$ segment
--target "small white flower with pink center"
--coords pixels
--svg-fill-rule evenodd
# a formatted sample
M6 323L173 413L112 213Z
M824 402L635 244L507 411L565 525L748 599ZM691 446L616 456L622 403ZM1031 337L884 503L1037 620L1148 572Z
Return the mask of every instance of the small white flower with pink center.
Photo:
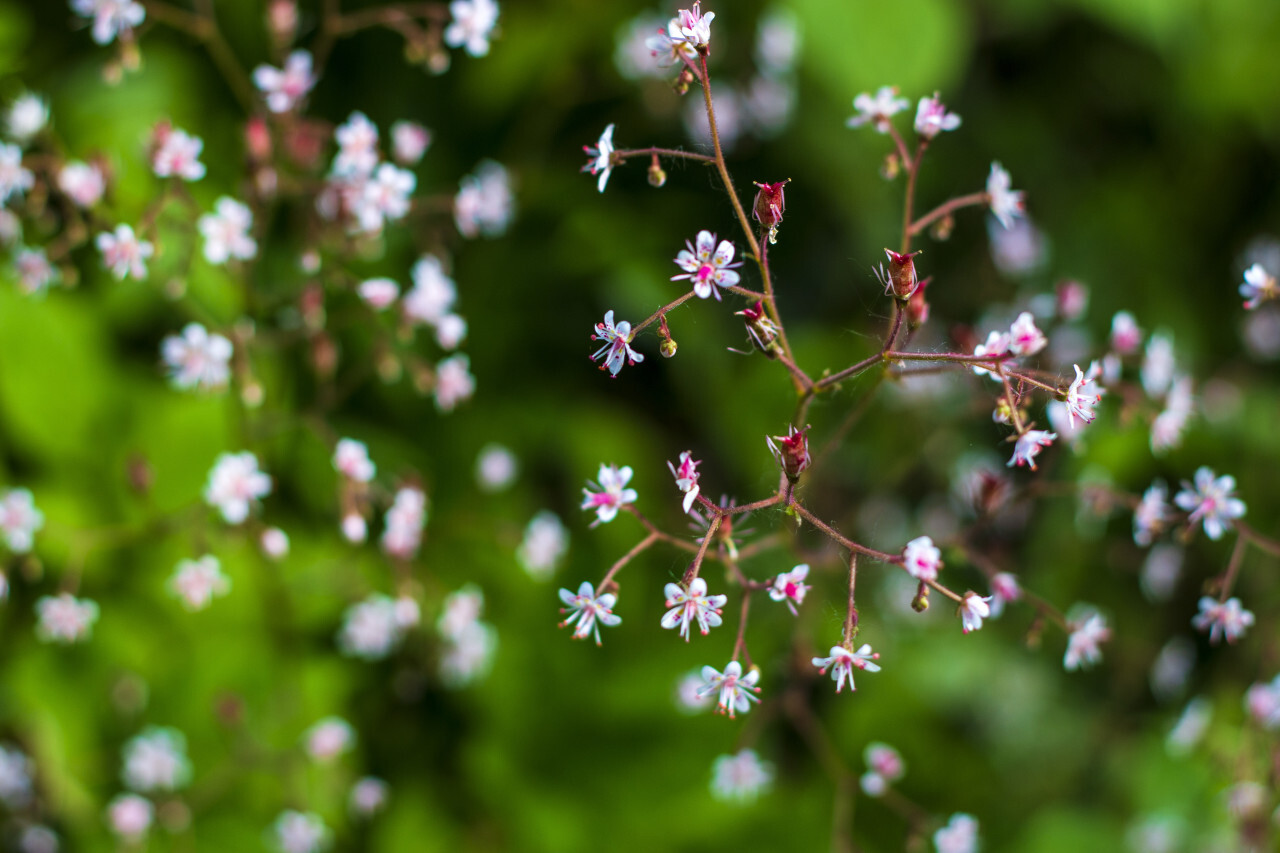
M455 314L448 314L441 318L436 327L436 341L440 348L446 351L455 350L465 338L468 330L468 324L462 316Z
M1277 278L1271 275L1259 264L1255 263L1244 273L1244 283L1239 286L1239 294L1246 299L1243 307L1247 310L1252 310L1258 307L1262 302L1280 297L1280 289L1277 285Z
M109 43L119 35L131 37L133 28L139 26L145 18L145 7L134 0L71 0L72 10L82 17L92 20L91 36L97 44L104 45Z
M907 98L899 97L897 87L885 86L877 90L874 96L868 93L861 93L853 99L853 106L857 113L845 121L848 128L857 128L870 123L880 133L884 134L889 132L891 125L890 119L898 113L909 108L910 102Z
M253 73L254 83L263 94L269 110L274 113L283 113L294 109L313 87L316 81L312 71L313 61L311 53L304 50L297 50L289 54L282 69L263 64L258 66Z
M869 672L878 672L882 668L875 662L879 657L879 653L874 653L869 644L864 644L855 652L842 645L834 646L830 649L829 656L825 658L813 657L811 663L823 674L830 670L832 679L837 685L837 693L841 692L845 681L848 682L851 692L857 690L854 682L853 671L857 669Z
M1037 469L1035 459L1044 447L1048 447L1057 438L1057 434L1043 430L1028 430L1016 438L1014 454L1007 464L1010 467L1028 465L1033 471Z
M675 583L667 583L664 588L666 599L665 606L670 608L662 618L660 624L665 629L679 628L679 634L688 642L690 638L690 626L696 622L702 635L707 635L712 627L719 627L722 623L721 612L727 601L727 595L708 595L706 581L700 577L694 579L686 589Z
M773 601L784 602L793 615L798 615L797 607L802 604L807 593L811 586L804 583L810 570L809 564L799 564L788 572L778 574L768 590L769 596Z
M721 297L719 288L728 288L738 284L740 277L734 269L743 265L741 261L734 263L735 247L729 240L723 240L717 245L716 236L704 229L697 234L695 243L686 242L687 248L678 253L675 263L686 272L671 277L672 281L687 279L692 283L695 294L700 298L705 299L713 295L719 301Z
M1091 424L1096 416L1092 408L1101 402L1102 390L1094 385L1096 393L1089 393L1089 386L1094 384L1097 377L1102 371L1095 361L1087 374L1081 371L1078 365L1073 365L1076 375L1067 392L1065 402L1072 428L1075 428L1075 419L1079 418L1084 424Z
M1120 355L1130 355L1137 351L1142 341L1143 333L1132 314L1126 311L1120 311L1113 316L1110 335L1111 348Z
M477 483L484 492L500 492L510 487L515 481L519 471L519 461L513 452L507 447L497 444L491 444L484 447L478 456L475 469Z
M220 562L216 556L206 555L197 560L184 560L179 563L168 584L170 591L180 599L184 607L191 612L205 609L212 601L215 596L223 596L229 592L231 584L230 579L222 572Z
M899 752L892 747L880 742L873 742L868 744L864 751L864 758L869 770L860 779L860 786L868 796L879 797L885 793L890 785L899 780L905 775L905 764Z
M1154 334L1148 341L1140 373L1143 388L1150 397L1157 398L1165 393L1175 378L1177 366L1172 340L1165 334Z
M162 342L161 355L174 387L183 390L193 389L214 390L225 388L230 378L230 362L233 352L232 342L222 335L211 333L199 323L189 323L182 331L181 335L167 336Z
M696 61L698 55L696 49L681 37L677 40L672 38L668 31L660 30L657 34L647 37L644 43L651 57L655 58L659 73L662 68Z
M1142 547L1148 547L1162 530L1170 517L1171 508L1167 501L1167 486L1159 480L1146 490L1134 512L1133 529L1133 537L1136 544Z
M257 457L251 452L245 451L237 454L224 453L217 458L204 493L204 499L211 506L217 508L228 523L239 524L247 518L252 505L270 493L272 486L271 478L259 470Z
M965 634L978 630L982 627L983 620L990 617L989 597L983 597L972 591L967 591L964 595L957 609L958 614L962 620L962 629Z
M926 139L932 139L940 132L954 130L960 126L961 118L954 113L948 112L947 107L939 100L939 96L936 92L934 96L921 98L918 104L914 127L918 135Z
M1047 345L1047 339L1043 333L1036 325L1033 315L1029 312L1021 312L1010 327L1008 349L1016 355L1023 356L1035 355Z
M453 412L457 405L470 399L474 394L476 385L475 380L469 369L469 357L464 354L456 354L440 362L436 366L434 397L437 410L443 413Z
M752 803L772 785L774 773L771 763L761 761L754 750L744 749L733 755L721 755L714 760L712 771L711 793L718 800L743 804Z
M671 19L668 26L668 35L673 43L685 43L696 50L704 50L709 47L710 27L715 16L714 12L701 13L699 0L695 0L691 9L680 9L676 17Z
M683 511L688 515L700 492L698 481L700 476L696 467L701 463L692 459L690 450L680 453L678 468L668 460L668 466L675 480L675 485L685 496L682 503Z
M737 712L747 713L750 709L750 703L760 701L756 694L760 692L760 688L756 686L760 677L760 671L753 667L751 671L743 675L741 664L735 660L728 663L723 673L710 666L704 666L701 673L704 684L699 695L707 696L718 694L716 712L728 715L732 720Z
M206 173L206 167L199 159L203 146L203 140L180 129L169 129L167 124L157 131L157 145L152 160L152 167L155 174L160 178L177 177L190 182L202 179Z
M676 708L686 715L694 715L706 710L710 707L711 703L710 697L699 694L704 683L697 669L686 673L678 679L675 686L674 697Z
M398 489L392 505L387 511L385 517L385 527L381 541L382 549L390 556L404 560L412 559L417 552L421 544L422 533L427 519L426 500L425 493L419 488L412 486L406 486Z
M190 778L191 768L187 755L186 737L179 731L168 727L149 726L140 733L125 743L122 749L122 780L127 787L135 791L144 792L159 790L172 791L186 785Z
M355 741L355 732L349 723L339 717L326 717L315 724L303 735L306 751L312 760L323 763L331 761L352 748Z
M154 816L154 807L148 799L136 794L120 794L109 803L107 811L107 820L113 832L128 844L137 845L142 843L151 826Z
M399 285L390 278L381 277L364 280L357 287L357 292L360 298L375 311L383 311L390 307L399 296Z
M330 847L332 839L330 832L320 816L311 812L303 813L287 809L279 815L272 826L275 847L282 853L320 853Z
M28 92L17 97L11 105L5 117L5 128L9 136L21 145L26 145L47 126L50 114L48 105L40 96Z
M599 174L598 185L598 191L603 193L613 168L612 157L614 146L612 137L615 125L611 123L604 130L595 147L589 146L583 146L584 151L590 159L588 163L582 167L581 171L588 172L594 176Z
M941 553L929 536L922 536L908 542L903 551L903 566L911 576L922 581L931 581L936 580L939 570L942 566Z
M58 280L58 271L50 262L44 249L23 249L17 252L14 259L14 264L20 290L27 295L43 294L51 284Z
M42 641L69 644L89 638L93 625L99 617L99 607L94 601L87 599L79 599L65 592L55 597L44 596L37 600L36 607L38 622L36 628L37 637Z
M1006 229L1012 226L1014 218L1022 216L1025 210L1024 192L1011 190L1011 176L998 162L993 162L986 186L987 199L991 210L997 219Z
M585 580L580 586L576 594L567 589L561 588L558 595L566 607L561 609L561 614L568 614L568 618L558 625L562 628L572 625L576 626L572 635L574 639L583 639L593 635L597 646L601 645L599 629L600 623L611 627L620 624L621 618L612 612L617 600L613 593L603 593L597 596L593 585Z
M933 837L936 853L975 853L978 849L978 821L970 815L962 813L958 813L951 816L946 826L936 831Z
M229 259L250 260L256 256L258 249L256 241L250 234L253 223L252 211L248 206L229 197L223 196L216 201L214 212L202 215L197 222L197 226L205 241L203 251L205 259L211 264L220 265L227 263Z
M549 510L544 510L535 515L526 527L523 539L516 552L517 560L527 573L536 580L545 580L550 578L568 549L568 533L557 515Z
M414 174L389 163L383 163L363 186L361 194L356 203L354 212L362 230L370 233L380 231L386 221L398 221L408 213L410 206L410 197L416 187L417 178Z
M335 137L339 150L333 162L332 173L337 176L353 176L366 177L372 173L378 164L379 156L377 147L379 134L376 126L361 112L357 111L352 113L347 122L335 129Z
M583 489L584 495L582 510L595 510L597 517L592 526L613 520L619 509L636 501L638 496L636 490L625 487L634 474L630 466L601 465L595 483L589 482L588 487Z
M368 524L364 517L357 512L352 511L343 515L340 524L340 530L345 540L352 544L362 544L367 540L368 530Z
M347 478L358 483L369 483L376 474L376 467L369 457L367 446L362 442L349 438L343 438L337 443L333 459L334 469Z
M997 358L1010 353L1010 338L1008 334L991 331L984 343L975 345L973 356ZM999 382L1000 378L996 373L984 367L975 364L971 367L976 376L988 375L995 381Z
M591 340L604 342L602 346L591 356L591 360L605 359L599 369L608 370L615 379L625 363L633 365L643 362L644 356L632 349L630 344L633 336L630 322L624 321L614 324L614 312L611 310L606 312L602 323L597 323L591 336Z
M34 174L22 166L22 150L16 145L0 143L0 205L7 203L11 196L20 196L34 186Z
M444 31L444 41L450 47L464 47L467 53L474 57L483 57L489 53L491 35L496 26L499 10L497 3L492 0L454 0L449 5L451 21Z
M1269 730L1280 728L1280 675L1268 683L1253 683L1245 694L1245 708L1258 724Z
M154 247L152 243L138 238L131 227L122 223L112 232L105 232L98 234L95 243L103 258L103 262L118 281L130 276L138 280L144 280L147 276L146 260L154 254Z
M83 209L90 209L99 202L105 193L105 178L100 168L96 165L87 164L81 161L70 161L58 173L58 187L74 204Z
M1192 625L1199 631L1208 631L1211 643L1216 644L1224 637L1228 643L1233 643L1245 633L1246 629L1254 624L1255 618L1253 613L1243 608L1239 598L1235 597L1222 601L1205 595L1198 602L1200 612L1192 619Z
M989 599L990 618L997 618L1002 614L1006 604L1020 600L1022 596L1022 591L1016 577L1010 573L1002 572L991 577L990 582L992 594Z
M352 788L349 797L349 808L357 816L367 818L381 811L385 806L389 796L389 785L384 781L375 777L367 776L358 780Z
M374 594L362 601L348 607L344 614L343 623L337 638L337 644L343 655L368 661L379 660L387 657L400 641L403 633L396 616L395 602L385 595Z
M281 529L277 527L270 527L262 532L259 543L264 554L272 560L280 560L287 556L289 551L289 540L287 534Z
M1152 422L1150 443L1153 453L1162 453L1179 445L1188 422L1194 412L1193 384L1190 377L1183 376L1174 378L1165 400L1165 407Z
M1065 670L1070 671L1089 667L1101 661L1102 657L1100 645L1111 638L1111 630L1101 615L1096 613L1091 613L1085 618L1068 623L1071 629L1063 662Z
M514 214L514 201L509 174L506 169L496 162L486 161L478 166L475 174L463 178L460 182L460 188L454 202L455 223L463 237L472 238L481 235L488 237L501 236L506 230Z
M414 165L422 160L432 141L430 130L418 123L404 120L395 122L391 127L392 145L392 153L395 160L403 165Z
M424 255L415 264L411 273L413 284L402 300L402 308L406 317L412 322L436 326L451 310L457 298L456 284L445 272L440 259L432 255Z
M1246 511L1245 503L1234 495L1236 485L1234 477L1227 475L1217 477L1211 468L1203 466L1196 471L1193 484L1183 481L1183 489L1174 498L1177 506L1190 513L1188 521L1191 525L1201 520L1206 535L1213 540L1219 540L1224 532L1232 527L1233 520L1242 517Z
M13 811L17 811L31 800L33 790L32 779L35 769L34 762L18 746L7 746L0 742L0 801Z

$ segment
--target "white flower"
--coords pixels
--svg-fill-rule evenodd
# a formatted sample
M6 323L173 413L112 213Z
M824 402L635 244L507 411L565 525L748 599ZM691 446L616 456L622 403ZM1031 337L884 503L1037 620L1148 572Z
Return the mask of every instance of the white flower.
M989 597L982 597L970 591L965 593L958 607L958 613L962 619L962 628L964 633L978 630L982 627L983 619L990 617Z
M993 162L986 186L986 192L990 209L997 219L1006 229L1011 227L1014 218L1024 215L1024 192L1011 190L1011 176L998 162Z
M661 69L671 66L696 61L698 55L696 49L681 36L673 38L668 31L660 31L654 35L648 37L644 43L651 56L656 62L657 67L654 76L661 73Z
M463 47L472 57L483 57L489 52L490 46L489 40L496 25L499 12L498 4L492 0L454 0L449 5L451 20L444 33L445 43L451 47Z
M122 752L122 780L127 788L143 793L157 790L172 791L182 787L190 780L191 768L186 753L186 739L182 733L173 728L150 726L124 744Z
M1254 683L1247 691L1245 697L1245 707L1258 724L1269 730L1280 728L1280 674L1268 683ZM0 787L0 797L4 790ZM0 768L4 765L0 760Z
M460 182L460 188L454 202L454 217L458 230L464 237L473 238L477 236L496 237L504 233L514 213L514 203L508 171L497 162L485 161L480 164L474 174L463 178Z
M604 130L595 147L583 146L584 151L590 159L588 163L580 170L584 172L589 171L593 176L599 173L598 191L603 193L613 167L612 156L614 149L612 137L615 125L611 123Z
M216 460L204 492L204 499L211 506L217 508L228 523L239 524L247 518L252 504L270 493L272 486L271 478L259 470L257 457L251 452L245 451L237 454L223 453Z
M294 108L316 83L312 71L312 55L306 50L297 50L288 55L283 70L267 65L259 65L253 72L254 83L264 95L269 111L276 113L284 113Z
M328 717L319 721L306 731L303 736L306 750L311 759L317 762L329 762L353 747L356 733L349 723L339 717Z
M432 325L436 325L451 311L456 299L456 285L444 272L440 259L432 255L424 255L415 264L412 270L413 287L406 293L402 301L402 308L409 321Z
M718 302L721 298L719 288L728 288L736 285L741 277L733 270L742 265L742 260L734 264L735 247L729 240L723 240L717 245L715 235L703 229L696 235L696 244L686 241L687 248L680 251L674 261L684 272L671 277L672 281L686 279L690 281L697 296L704 299L714 295Z
M491 626L482 622L475 622L467 627L459 636L445 644L441 655L439 669L441 680L447 687L460 688L483 678L491 668L497 645L497 633Z
M34 186L34 174L22 166L22 152L19 146L0 143L0 204L6 204L11 196L20 196Z
M710 696L705 696L700 693L703 683L699 670L696 669L686 673L677 680L674 693L675 704L678 710L687 715L698 714L711 706Z
M702 634L707 635L711 627L719 627L722 623L721 612L727 601L727 595L708 595L706 581L699 577L692 580L687 590L674 583L669 583L663 588L666 599L665 606L670 608L659 622L664 629L670 629L679 626L679 634L688 642L690 638L690 628L693 623L697 623Z
M774 774L772 765L761 761L754 750L744 749L733 755L722 755L717 757L713 764L711 788L712 796L724 802L751 803L771 786Z
M1190 377L1182 376L1174 379L1166 396L1165 407L1152 422L1150 443L1153 453L1160 454L1179 445L1183 434L1194 411L1193 383Z
M1187 521L1191 524L1201 520L1206 535L1213 540L1219 540L1224 532L1232 527L1233 520L1242 517L1246 511L1245 503L1235 496L1235 478L1229 475L1216 476L1212 469L1202 466L1194 474L1194 485L1183 480L1183 490L1176 495L1174 500L1178 507L1191 513Z
M427 518L425 493L418 487L406 486L398 490L391 506L385 514L385 527L381 541L382 548L390 556L403 560L412 559L420 547L422 534Z
M180 598L187 609L193 611L201 610L207 607L215 596L225 595L230 589L230 580L221 570L220 562L216 556L206 555L197 560L184 560L180 562L169 582L170 591Z
M91 599L78 599L69 593L64 592L55 597L44 596L37 600L36 607L38 622L36 629L37 636L41 641L68 644L89 638L93 625L99 617L99 606Z
M984 344L975 345L973 356L1000 357L1010 352L1010 341L1008 333L1002 333L991 331ZM995 372L975 364L971 368L976 375L989 375L993 381L999 382L1000 378Z
M32 794L32 779L35 769L34 762L16 746L6 746L0 743L0 800L12 811L16 811L28 803Z
M389 655L402 639L403 631L397 619L395 602L385 595L373 594L364 600L347 608L337 640L339 648L344 655L370 661L382 659Z
M1028 465L1032 470L1036 470L1035 458L1044 447L1050 446L1057 437L1055 433L1042 430L1028 430L1017 438L1013 455L1007 464L1010 467Z
M256 256L258 248L256 241L250 234L253 223L252 211L248 206L224 195L215 202L215 212L202 215L197 222L198 229L205 239L203 254L208 262L215 265L225 264L229 259L250 260Z
M511 450L499 444L490 444L483 447L477 458L476 467L476 480L482 491L495 492L506 490L515 480L519 469L519 462Z
M44 515L34 504L32 493L26 488L16 488L0 492L0 536L9 550L16 554L21 554L30 551L34 540L34 534L44 526Z
M349 797L349 806L352 812L361 817L368 817L380 811L385 807L389 794L389 787L386 782L375 777L367 776L358 780L352 788Z
M83 209L89 209L100 201L105 191L105 179L101 170L97 165L92 165L79 161L69 161L58 173L58 187L74 204Z
M1087 618L1070 623L1071 630L1064 658L1064 668L1069 671L1090 667L1100 661L1102 656L1099 646L1110 639L1111 631L1100 614L1092 613Z
M1144 389L1149 396L1155 398L1164 394L1174 379L1176 368L1175 356L1171 339L1164 334L1155 334L1149 339L1141 369L1141 380Z
M1233 643L1243 635L1247 628L1254 624L1255 618L1253 613L1243 608L1239 598L1232 597L1223 602L1209 596L1205 596L1200 599L1198 604L1200 612L1192 619L1192 624L1197 630L1204 631L1209 630L1210 642L1215 644L1225 637L1228 643Z
M357 287L357 292L360 298L375 311L383 311L392 305L399 296L399 286L393 279L382 277L364 280Z
M436 378L434 392L436 406L439 411L446 413L453 411L458 404L471 398L475 390L475 380L469 369L469 358L463 354L457 354L438 363L436 367Z
M352 113L347 122L335 129L335 137L339 150L334 160L332 170L333 174L339 176L355 176L366 177L372 173L377 166L379 158L377 147L378 139L378 130L362 112L357 111Z
M287 534L281 529L277 527L270 527L263 531L260 538L260 545L265 555L274 560L279 560L287 556L289 549L289 540Z
M378 232L386 221L396 221L402 219L409 211L411 195L416 187L417 178L414 174L389 163L382 163L369 180L364 183L359 197L356 202L354 211L360 227L364 232Z
M870 672L878 672L882 668L875 662L879 657L879 653L873 653L870 644L864 644L855 652L841 645L831 647L828 658L813 657L811 663L819 669L820 674L825 674L830 668L832 680L837 683L837 694L841 691L846 679L852 691L856 690L853 674L853 669L860 669Z
M443 350L450 351L455 350L465 338L468 330L466 319L456 314L448 314L440 319L436 326L436 342Z
M47 125L50 113L47 103L37 95L30 93L24 93L14 100L9 109L5 118L5 125L8 135L21 145L27 144Z
M320 816L312 812L302 813L287 809L279 815L272 826L275 846L282 853L319 853L327 849L331 843L331 834Z
M136 794L121 794L114 798L107 807L107 818L113 832L126 842L133 844L139 844L149 831L154 815L154 807L149 800Z
M597 323L591 336L592 340L603 342L602 346L591 356L591 360L605 359L599 369L608 370L615 379L625 363L633 365L644 361L644 356L633 349L630 344L632 339L631 324L627 321L620 321L615 325L613 319L615 313L611 310L605 313L602 323Z
M878 742L867 743L864 753L864 759L869 769L873 771L889 782L896 782L905 776L905 764L900 753L892 747L886 744Z
M371 481L376 474L376 467L369 457L367 447L363 442L348 438L338 440L333 459L333 465L336 471L354 482L367 483Z
M953 130L959 127L961 123L961 119L958 115L948 112L946 106L939 100L939 96L936 92L933 97L920 98L915 119L915 129L918 134L926 139L932 139L940 132Z
M1075 419L1079 418L1084 424L1092 423L1096 416L1092 408L1100 403L1102 394L1101 389L1094 393L1087 393L1087 386L1093 383L1101 371L1095 361L1087 374L1082 372L1078 365L1073 365L1076 377L1069 386L1065 402L1072 428L1075 428Z
M1277 286L1277 279L1271 275L1259 264L1255 263L1244 273L1244 283L1239 286L1239 294L1246 299L1243 307L1247 310L1252 310L1256 308L1263 302L1280 296L1280 290Z
M597 646L601 645L599 629L600 623L611 627L620 624L621 618L611 611L616 604L616 595L609 593L603 593L597 596L592 583L584 581L580 586L576 594L567 589L561 588L558 595L566 607L561 609L561 613L570 615L563 622L559 623L559 627L576 626L573 635L573 639L583 639L593 634Z
M880 133L888 133L891 126L890 119L898 113L909 108L909 99L898 96L898 87L884 86L877 90L874 96L868 93L861 93L853 99L853 108L859 112L847 120L846 125L851 128L857 128L869 123Z
M1139 580L1141 589L1148 600L1159 602L1168 601L1174 594L1179 580L1185 555L1181 547L1170 543L1161 543L1152 548L1142 566Z
M768 591L771 599L775 601L785 601L793 615L798 615L796 608L802 604L807 592L811 587L803 582L807 577L810 567L806 564L801 564L794 567L791 571L778 574Z
M340 529L345 540L353 544L361 544L367 540L368 528L366 520L356 511L345 513L341 520Z
M761 690L756 685L760 677L760 671L753 667L751 671L744 676L740 662L735 660L728 663L723 673L710 666L704 666L701 673L704 685L699 694L706 696L718 693L716 713L727 713L732 720L737 712L747 713L750 709L750 703L760 701L756 694Z
M941 553L929 536L922 536L908 542L903 551L903 565L907 572L913 577L923 581L931 581L936 580L938 571L942 566Z
M92 19L92 38L96 43L104 45L110 43L118 35L131 36L133 28L139 26L145 18L145 8L134 0L71 0L71 8L82 17Z
M391 127L392 149L394 159L403 165L411 165L420 162L430 145L432 137L430 131L420 124L404 120L395 122Z
M198 160L203 148L203 141L198 137L192 136L180 129L166 129L158 132L159 140L152 159L153 172L159 177L164 178L175 176L188 181L198 181L206 175L206 167Z
M1020 599L1022 595L1021 589L1016 577L1009 573L1002 572L993 576L990 581L992 595L989 600L990 618L997 618L1001 615L1006 604Z
M204 326L193 322L184 327L180 336L176 335L167 336L162 342L161 354L174 387L184 390L196 388L203 390L216 390L226 386L230 377L229 363L233 353L233 347L230 340L218 334L209 332Z
M676 17L671 19L668 26L668 36L673 43L685 43L697 50L704 49L709 46L711 24L716 14L712 12L702 13L699 0L695 0L691 9L680 9Z
M44 249L19 249L14 258L14 265L20 290L27 295L40 295L59 278L59 272L50 262Z
M1016 355L1023 356L1035 355L1047 345L1047 340L1043 333L1036 326L1033 315L1029 312L1021 312L1015 320L1010 329L1008 341L1008 349Z
M958 813L951 816L947 825L934 833L933 840L937 853L974 853L978 848L978 821L970 815L962 813Z
M597 517L592 526L613 520L619 509L636 501L638 496L636 490L625 487L634 474L630 466L619 467L601 464L595 483L588 481L588 487L583 489L584 497L581 508L585 510L595 510Z
M688 515L700 492L700 488L698 484L699 476L697 469L700 462L692 459L690 451L683 451L679 458L680 464L678 468L668 460L668 466L675 480L675 484L679 490L685 494L682 504L683 510Z
M1146 490L1134 512L1133 529L1133 537L1136 545L1147 548L1161 531L1169 518L1170 508L1167 502L1167 488L1163 482L1156 482Z
M95 242L97 248L102 254L104 264L119 281L129 276L142 281L147 277L146 260L154 254L154 245L147 241L138 239L130 226L121 223L114 232L103 232L98 235Z
M1141 343L1143 333L1132 314L1126 311L1120 311L1113 316L1110 335L1111 346L1119 355L1127 355L1136 352Z
M516 552L517 560L525 571L536 580L547 580L552 574L568 549L568 533L556 514L548 510L543 510L533 517L526 527L523 539Z

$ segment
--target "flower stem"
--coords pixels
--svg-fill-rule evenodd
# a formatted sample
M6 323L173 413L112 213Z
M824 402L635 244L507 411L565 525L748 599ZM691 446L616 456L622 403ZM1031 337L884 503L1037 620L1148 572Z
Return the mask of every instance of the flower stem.
M911 235L917 234L935 221L942 218L959 209L970 206L985 205L989 203L991 197L985 192L978 192L954 198L940 205L918 219L909 226L908 231Z
M657 532L650 532L646 537L634 546L624 555L613 564L597 587L597 592L602 593L613 581L615 574L637 556L658 541L660 537Z

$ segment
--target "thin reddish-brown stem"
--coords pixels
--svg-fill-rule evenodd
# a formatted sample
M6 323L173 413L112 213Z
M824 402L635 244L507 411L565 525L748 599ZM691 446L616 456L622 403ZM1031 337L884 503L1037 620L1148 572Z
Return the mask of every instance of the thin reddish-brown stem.
M750 605L752 597L750 591L744 591L739 625L731 660L738 660L740 655L743 659L745 668L749 670L752 666L751 658L747 649L745 639L745 631L748 621Z
M847 612L843 630L843 642L846 647L851 647L852 641L857 631L858 617L855 601L855 592L857 568L857 556L856 552L851 552L849 559L849 570L848 593Z
M984 205L989 204L990 198L986 192L978 192L952 199L942 204L920 217L908 227L909 233L914 236L934 222L960 209L971 206Z
M900 254L907 254L910 250L912 233L911 229L916 183L920 163L924 153L928 149L929 139L921 138L917 145L916 152L908 172L905 195L901 245Z
M711 521L693 561L683 577L681 583L687 589L693 580L697 578L703 561L710 543L714 539L715 534L723 520L723 515L718 512Z
M1274 556L1280 557L1280 541L1264 536L1242 522L1236 521L1236 526L1241 536L1245 537L1251 544L1263 551Z
M613 581L614 576L633 559L650 547L661 538L657 533L650 532L647 536L630 549L626 554L614 563L600 582L597 588L597 593L602 593Z
M644 148L626 149L615 150L611 156L616 163L621 163L632 157L653 156L692 160L715 165L715 156L675 149L652 146Z
M1248 542L1245 536L1242 534L1237 536L1226 570L1223 576L1219 597L1219 602L1224 602L1229 598L1238 576Z

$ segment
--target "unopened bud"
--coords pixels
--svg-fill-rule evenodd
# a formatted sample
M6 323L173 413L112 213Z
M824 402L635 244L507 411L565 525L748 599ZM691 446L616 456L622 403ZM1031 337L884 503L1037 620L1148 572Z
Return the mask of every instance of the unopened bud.
M259 116L255 116L248 121L245 128L246 149L250 159L254 161L266 161L271 157L272 147L272 141L270 131L265 119Z
M338 354L336 345L331 337L323 333L315 336L312 341L312 362L317 375L323 378L329 378L333 376L337 368Z
M880 169L880 176L886 180L894 180L899 174L901 170L901 161L896 153L890 153L885 158Z
M295 0L272 0L268 7L267 14L268 28L272 37L279 46L286 46L291 44L295 36L298 23L298 10Z
M889 260L889 283L894 294L899 299L906 300L915 292L919 284L914 264L914 258L919 252L900 254L886 248L885 252Z
M907 318L910 328L915 329L927 322L931 308L925 297L925 291L931 281L931 277L921 280L917 289L909 299L906 306Z
M399 380L402 374L402 363L392 351L385 351L377 358L376 365L377 372L384 383L391 384Z
M441 75L448 71L451 63L451 58L449 53L437 45L429 54L425 63L427 70L434 75Z
M690 86L694 81L694 76L688 68L683 68L676 80L673 86L675 92L679 95L685 95L689 90Z
M141 52L134 40L122 37L120 54L122 67L124 71L129 72L137 71L140 67L141 63Z
M912 609L919 613L925 612L929 607L929 595L930 589L924 582L920 582L917 589L916 594L911 603Z
M661 167L656 157L655 157L649 167L647 175L649 184L657 189L664 186L667 179L667 174Z
M779 353L780 348L777 342L778 332L777 327L767 315L761 301L757 301L755 306L735 312L735 316L743 317L749 338L754 348L758 350L771 359L776 357Z
M768 229L768 237L770 244L776 243L777 230L782 221L785 208L785 186L791 179L786 179L772 184L753 182L758 189L753 208L753 218L761 223L764 228Z
M671 337L665 314L660 319L659 331L660 341L660 352L664 358L669 358L674 357L678 348L678 343Z
M802 472L808 468L811 463L807 442L808 425L800 430L791 425L787 436L772 436L767 438L768 446L789 481L795 483Z
M951 214L947 214L935 222L930 228L930 235L933 239L941 242L949 239L954 229L955 222L954 218Z
M324 327L326 320L326 314L324 304L324 290L319 284L311 283L304 288L299 298L299 311L306 327L311 330L319 330Z
M244 384L241 394L241 399L246 408L255 409L259 407L263 404L265 396L263 386L255 380L250 380Z

